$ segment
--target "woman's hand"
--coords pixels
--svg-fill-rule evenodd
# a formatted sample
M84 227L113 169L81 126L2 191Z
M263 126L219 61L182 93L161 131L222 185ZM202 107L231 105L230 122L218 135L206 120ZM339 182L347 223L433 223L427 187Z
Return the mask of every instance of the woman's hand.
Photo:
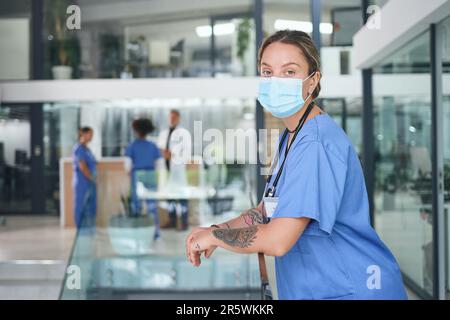
M190 243L188 244L189 248L189 259L191 263L195 266L200 266L201 262L200 258L202 253L204 252L206 258L209 258L214 250L215 250L217 246L215 243L215 239L210 228L204 228L207 230L200 231L194 234L190 239Z
M186 255L188 260L190 260L190 252L191 242L194 236L198 233L206 231L210 231L210 232L215 228L213 227L197 227L193 229L186 239ZM205 257L208 258L212 255L213 251L217 248L217 246L213 246L209 251L205 252Z
M169 149L164 149L162 153L164 159L169 160L170 160L171 156L171 153Z

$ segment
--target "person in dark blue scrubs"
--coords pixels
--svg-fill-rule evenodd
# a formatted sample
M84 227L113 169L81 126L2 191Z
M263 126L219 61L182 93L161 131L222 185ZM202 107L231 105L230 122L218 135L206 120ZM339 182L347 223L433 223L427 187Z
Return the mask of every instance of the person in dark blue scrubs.
M261 75L258 98L262 106L275 117L280 118L286 127L281 136L271 172L268 177L263 199L258 207L247 210L237 218L208 228L195 228L186 240L187 256L193 265L200 266L202 253L209 257L217 246L239 253L263 253L275 257L275 264L278 295L280 299L407 299L400 270L395 258L370 224L368 198L362 169L358 156L345 133L328 114L324 113L315 103L320 91L320 64L319 55L310 37L305 32L282 30L267 38L260 49L259 62Z
M83 127L79 129L79 139L78 143L74 145L72 154L73 160L73 178L74 202L74 219L77 228L94 226L95 222L97 204L96 201L96 185L95 181L96 175L96 160L92 152L88 147L88 143L93 139L93 129L89 127Z
M136 138L136 139L129 144L125 151L125 156L129 157L132 161L131 178L131 188L132 210L135 215L139 215L142 210L142 201L139 200L136 191L138 183L142 183L144 187L150 190L156 190L157 186L156 162L161 156L161 152L155 143L146 139L147 135L154 131L153 123L148 119L138 119L133 121L132 125ZM157 208L157 204L155 200L146 200L147 214L153 214L156 228L155 235L154 234L155 239L159 238L159 222Z

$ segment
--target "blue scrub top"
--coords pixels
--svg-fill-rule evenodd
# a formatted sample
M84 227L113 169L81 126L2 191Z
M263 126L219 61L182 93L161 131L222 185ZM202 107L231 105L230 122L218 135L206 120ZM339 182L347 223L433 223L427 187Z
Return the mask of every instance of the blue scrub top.
M345 133L328 114L321 114L307 121L291 146L288 156L275 193L279 200L272 219L309 217L310 222L301 236L288 253L275 259L277 285L279 299L407 299L398 264L394 257L370 225L368 198L362 169L357 155ZM274 178L284 157L285 147L284 145L273 176Z
M124 154L132 160L132 171L145 169L150 170L154 170L156 160L161 157L161 153L159 149L156 144L150 141L143 139L136 139L130 143L127 147Z
M73 183L76 187L76 185L81 185L85 186L90 185L91 181L85 177L80 168L79 163L82 159L86 164L90 172L96 177L96 160L93 154L90 149L78 143L74 145L72 154L73 158L73 164L74 176Z

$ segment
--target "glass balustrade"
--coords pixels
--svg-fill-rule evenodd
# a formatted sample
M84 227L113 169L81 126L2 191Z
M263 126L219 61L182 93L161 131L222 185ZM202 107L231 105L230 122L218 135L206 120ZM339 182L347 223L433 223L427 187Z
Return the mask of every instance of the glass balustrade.
M218 248L209 259L203 259L200 267L193 267L187 259L185 251L185 240L191 228L196 225L207 225L220 222L233 215L239 214L243 209L239 203L245 203L245 199L235 199L227 206L217 206L218 199L227 200L228 196L220 196L212 186L190 182L199 180L191 178L202 173L197 170L189 169L185 172L191 179L187 179L187 184L174 190L163 183L152 190L147 189L144 183L139 184L138 198L143 204L140 213L131 213L127 208L130 197L130 183L126 172L98 172L96 187L96 198L97 207L95 219L91 219L87 211L83 215L82 226L77 232L60 295L60 299L230 299L260 299L260 279L257 255L238 255ZM149 209L149 203L155 202L160 223L167 217L167 200L174 198L188 200L189 230L165 229L160 230L160 239L154 240L156 228L154 210ZM86 208L91 198L88 193L86 199ZM155 178L159 181L161 177L157 174Z

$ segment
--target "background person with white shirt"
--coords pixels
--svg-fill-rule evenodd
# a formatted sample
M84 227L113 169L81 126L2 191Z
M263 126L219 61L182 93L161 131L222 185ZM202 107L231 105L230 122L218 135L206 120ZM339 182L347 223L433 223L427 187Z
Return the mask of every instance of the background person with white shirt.
M158 140L158 144L165 161L165 166L168 172L168 185L171 189L184 186L187 186L186 170L185 161L183 161L184 153L186 148L183 137L183 131L180 125L180 112L175 109L170 110L168 120L169 124L169 128L161 131ZM161 228L177 228L177 212L181 215L181 224L178 228L180 230L186 230L188 226L188 200L168 200L169 222L161 226Z

